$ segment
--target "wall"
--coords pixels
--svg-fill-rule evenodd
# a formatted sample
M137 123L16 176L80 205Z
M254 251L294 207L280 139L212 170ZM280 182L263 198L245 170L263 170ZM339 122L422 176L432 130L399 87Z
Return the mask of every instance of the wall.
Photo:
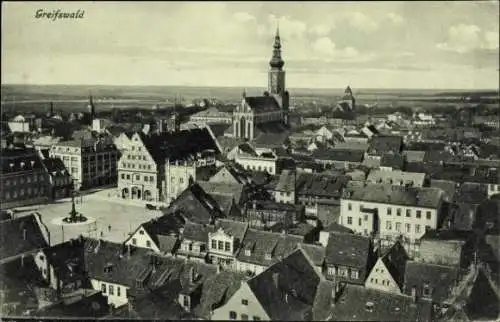
M148 233L147 233L142 226L125 242L125 245L132 245L143 248L151 249L156 252L159 253L160 251L156 244L152 239ZM149 248L147 245L148 240L149 241L151 246ZM132 243L134 238L136 239L136 244Z
M257 275L263 272L267 267L268 266L264 266L256 264L245 262L238 260L237 259L234 265L234 269L237 271L244 272L250 271Z
M227 303L219 308L215 309L211 318L213 320L230 320L230 311L236 312L236 320L242 320L242 314L246 314L248 316L248 320L254 320L253 316L258 318L263 321L270 320L267 314L258 301L255 297L247 283L243 282L240 287L238 291L227 301ZM248 301L248 305L243 305L242 302L243 299Z
M240 155L235 157L235 162L239 164L246 169L251 169L259 171L266 171L273 175L277 173L276 164L276 159L272 159L255 157L246 157Z
M102 291L102 285L105 285L106 292L102 292L103 296L107 296L108 304L113 305L117 308L128 303L127 294L129 287L120 284L110 283L104 281L95 279L91 279L91 284L93 289L97 291ZM109 295L110 286L114 287L113 288L113 295ZM118 295L118 287L120 291L120 295Z
M385 266L381 258L380 257L372 269L368 277L365 282L365 287L395 294L401 294L401 290L394 279Z
M456 266L460 265L460 263L462 252L462 247L465 242L455 241L424 240L421 240L419 251L416 256L415 260L432 263L448 265L452 266Z
M356 231L362 233L364 229L370 227L368 222L360 227L357 219L364 215L359 212L359 206L362 205L366 208L374 208L378 209L378 217L379 223L378 227L379 235L385 238L388 236L393 238L402 234L404 236L414 240L420 239L425 233L426 225L433 229L437 228L438 211L440 205L435 209L417 207L401 206L378 203L341 199L341 207L340 224ZM353 217L353 224L348 226L347 222L347 216ZM401 227L400 232L396 232L396 222L401 223ZM416 218L416 211L421 210L421 219ZM427 211L430 211L431 219L427 221L426 216ZM387 215L387 208L392 208L392 215ZM406 217L406 210L411 210L411 217ZM406 232L406 224L411 224L409 233ZM387 230L387 221L391 221L391 229ZM397 216L397 209L401 208L401 216ZM349 202L352 206L352 211L347 210ZM416 225L420 225L419 232L416 232ZM372 217L372 214L367 217Z

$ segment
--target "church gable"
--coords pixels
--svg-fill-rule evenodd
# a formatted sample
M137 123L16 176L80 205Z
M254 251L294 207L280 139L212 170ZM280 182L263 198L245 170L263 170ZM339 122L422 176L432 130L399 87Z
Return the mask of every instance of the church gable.
M371 271L365 283L365 287L368 288L376 289L397 294L401 294L401 291L393 276L392 276L381 257L379 258L374 266Z

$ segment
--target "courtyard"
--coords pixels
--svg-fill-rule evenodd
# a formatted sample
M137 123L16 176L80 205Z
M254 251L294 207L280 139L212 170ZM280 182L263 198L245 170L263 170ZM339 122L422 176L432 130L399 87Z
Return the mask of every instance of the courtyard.
M28 206L23 208L16 208L20 211L18 216L23 216L35 212L39 213L43 222L47 227L50 233L50 244L54 245L77 237L81 234L93 238L98 238L118 243L122 242L142 223L162 215L161 211L157 210L148 210L142 205L127 202L113 197L109 197L110 190L103 190L76 198L76 211L91 219L88 224L62 225L58 224L61 218L67 216L71 210L71 198L59 200L54 203Z

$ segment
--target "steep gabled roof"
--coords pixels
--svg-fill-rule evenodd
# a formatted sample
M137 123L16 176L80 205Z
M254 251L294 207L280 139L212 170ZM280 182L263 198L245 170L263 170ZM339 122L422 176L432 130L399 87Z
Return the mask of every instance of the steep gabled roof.
M245 97L245 102L253 111L258 112L263 112L277 111L281 110L275 98L271 96L254 96L252 97Z
M4 259L9 257L36 250L41 248L48 247L48 242L45 238L40 225L35 217L36 213L30 215L8 220L0 221L0 259Z

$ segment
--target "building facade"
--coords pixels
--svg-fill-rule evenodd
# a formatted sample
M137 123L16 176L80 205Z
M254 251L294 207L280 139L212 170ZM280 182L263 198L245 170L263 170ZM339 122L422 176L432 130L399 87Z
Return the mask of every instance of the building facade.
M62 141L51 147L49 153L50 157L60 158L71 175L74 181L75 189L86 189L116 183L117 179L117 168L118 150L110 137L96 138L66 141Z

